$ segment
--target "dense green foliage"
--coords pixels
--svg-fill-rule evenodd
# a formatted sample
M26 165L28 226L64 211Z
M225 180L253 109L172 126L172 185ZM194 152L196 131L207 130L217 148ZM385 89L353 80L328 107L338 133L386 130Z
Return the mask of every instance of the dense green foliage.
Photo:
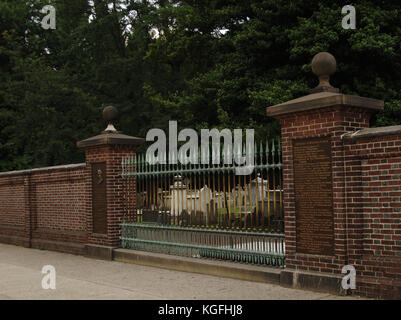
M258 139L279 135L279 125L272 119L267 118L265 108L305 94L318 83L310 69L310 60L318 51L330 51L338 60L338 71L332 78L332 84L343 92L386 100L385 109L372 119L372 126L401 124L401 6L399 0L375 1L353 1L357 14L357 30L344 30L341 25L343 1L287 0L183 0L137 0L95 1L81 0L0 0L0 171L83 161L83 153L74 146L77 141L99 133L104 127L100 112L105 105L116 105L122 115L116 127L127 134L144 137L151 127L168 128L168 120L177 120L180 128L255 128ZM44 15L39 9L50 3L57 9L57 27L54 31L41 28L40 22Z

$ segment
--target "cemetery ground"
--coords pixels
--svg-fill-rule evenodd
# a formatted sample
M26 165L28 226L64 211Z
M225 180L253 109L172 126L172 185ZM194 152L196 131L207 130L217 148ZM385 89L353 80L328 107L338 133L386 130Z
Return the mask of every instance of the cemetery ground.
M112 261L97 260L75 255L36 249L30 249L12 245L0 244L0 300L17 299L37 300L42 299L124 299L147 300L194 300L198 299L207 300L263 300L282 299L295 300L362 299L358 297L340 296L323 293L287 288L272 284L260 283L162 269ZM44 276L41 269L46 265L51 265L55 267L56 273L56 289L42 289L42 280Z

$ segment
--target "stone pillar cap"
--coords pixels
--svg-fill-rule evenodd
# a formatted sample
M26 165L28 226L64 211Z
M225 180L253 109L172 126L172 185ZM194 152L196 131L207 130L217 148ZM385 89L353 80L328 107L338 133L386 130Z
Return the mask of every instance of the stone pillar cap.
M77 148L83 148L91 146L104 145L133 145L135 146L143 144L146 139L126 135L119 133L103 133L93 137L77 142Z
M380 100L362 97L358 96L341 94L337 88L332 87L329 81L329 76L336 71L336 60L334 56L327 52L321 52L316 54L312 60L312 72L319 77L319 85L315 88L310 90L311 94L295 99L276 105L268 107L266 111L268 116L277 116L286 114L311 110L327 107L340 105L370 109L373 111L382 110L384 106L384 101Z
M320 92L311 94L276 105L267 107L266 111L268 116L275 116L299 112L340 105L370 109L373 111L382 110L384 106L384 101L380 100L356 96L330 92Z
M142 144L145 140L141 138L130 136L123 134L115 129L113 122L118 118L118 110L113 106L108 106L103 109L102 114L104 119L108 124L105 130L99 135L77 142L77 148L83 148L91 146L106 145L132 145L134 146Z

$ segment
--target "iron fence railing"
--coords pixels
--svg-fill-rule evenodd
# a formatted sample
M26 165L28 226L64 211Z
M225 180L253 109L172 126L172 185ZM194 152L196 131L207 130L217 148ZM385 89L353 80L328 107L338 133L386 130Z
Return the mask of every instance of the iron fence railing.
M200 258L207 258L274 266L279 267L283 267L285 263L285 247L283 234L275 234L263 232L252 232L241 230L230 230L206 228L188 227L179 227L147 224L131 223L122 223L122 247L130 249L140 250Z
M122 165L124 216L124 222L152 222L170 226L203 227L209 227L236 230L246 230L272 232L283 232L283 201L281 152L280 141L255 144L254 153L254 171L248 175L235 175L235 164L225 164L223 155L216 162L216 154L211 150L208 164L194 163L184 165L180 163L176 164L167 163L150 165L143 154L123 158Z

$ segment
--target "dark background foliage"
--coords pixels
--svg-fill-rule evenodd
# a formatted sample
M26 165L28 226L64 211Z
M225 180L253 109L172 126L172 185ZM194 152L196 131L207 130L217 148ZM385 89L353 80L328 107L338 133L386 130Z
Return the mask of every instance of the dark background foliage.
M344 30L341 25L343 1L287 0L186 0L182 1L164 0L147 1L61 0L0 0L0 171L84 161L83 153L74 146L77 141L99 133L105 127L101 117L101 109L108 104L116 105L121 115L116 127L127 134L145 137L148 130L155 127L167 129L169 120L178 120L179 128L254 128L258 139L272 138L279 135L279 125L265 114L266 107L307 94L309 89L317 85L317 80L310 70L311 57L321 51L330 51L338 60L338 71L332 78L332 84L347 94L353 94L385 100L385 108L372 119L372 126L401 124L401 4L399 0L385 1L353 1L357 14L357 30ZM39 23L44 15L39 10L50 2L57 10L57 30L44 30Z

